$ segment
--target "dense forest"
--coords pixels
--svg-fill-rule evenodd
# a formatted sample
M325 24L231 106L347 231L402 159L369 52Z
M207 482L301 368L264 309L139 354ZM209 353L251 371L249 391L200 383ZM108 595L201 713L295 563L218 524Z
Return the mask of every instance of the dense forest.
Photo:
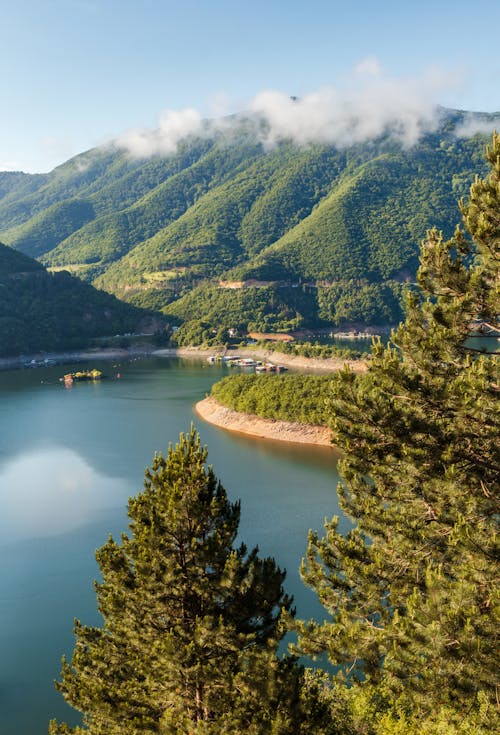
M100 291L65 272L50 273L37 261L0 243L0 356L12 356L22 354L31 354L38 351L60 350L86 347L92 338L139 331L150 331L160 327L162 322L161 315L154 315L119 300L110 294Z
M439 129L422 137L417 144L405 148L389 136L343 149L328 145L299 146L284 142L265 150L242 125L234 125L231 133L185 139L173 155L135 160L117 146L91 150L42 175L0 173L0 240L39 261L52 270L66 269L79 278L136 305L161 310L175 323L205 321L211 329L282 330L359 323L370 325L395 324L401 319L404 285L415 280L419 242L433 224L452 236L457 199L466 194L475 174L484 172L484 135L466 139L456 134L467 113L443 110Z
M287 374L273 375L241 374L225 378L212 386L211 394L218 402L239 412L258 415L265 418L319 425L327 425L329 421L329 412L325 398L331 377L327 375Z
M111 537L96 555L103 579L95 586L103 627L75 626L76 644L71 661L64 660L58 690L84 716L81 728L52 721L50 735L135 735L140 732L155 735L290 735L487 735L498 732L498 637L499 633L498 542L500 455L498 355L474 351L467 342L471 332L482 329L495 340L500 332L500 136L487 151L490 174L472 185L469 199L460 204L463 223L448 240L432 228L421 248L416 288L406 294L406 319L392 334L390 344L375 343L368 370L358 375L347 369L317 382L318 397L342 454L339 499L353 526L344 536L338 532L338 517L326 521L324 538L311 531L301 574L325 608L325 620L298 621L284 589L285 576L273 559L263 559L236 542L240 511L215 476L195 429L164 455L156 455L145 477L144 490L129 502L129 531L118 543ZM222 391L235 384L240 395L257 383L271 395L283 380L235 378L222 384ZM303 668L295 656L328 657L330 671ZM289 653L280 653L278 645L287 630L298 636ZM301 377L290 376L290 386L299 391Z

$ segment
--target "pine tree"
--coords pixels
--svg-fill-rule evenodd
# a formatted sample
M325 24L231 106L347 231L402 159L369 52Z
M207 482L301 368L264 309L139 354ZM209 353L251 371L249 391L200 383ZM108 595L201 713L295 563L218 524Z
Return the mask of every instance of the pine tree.
M95 585L99 610L104 620L102 628L85 626L75 621L76 643L71 663L63 659L62 678L56 685L70 705L83 714L84 727L72 729L52 721L50 734L87 733L94 735L123 735L143 733L214 735L306 732L300 699L301 671L291 657L277 657L277 645L284 634L282 610L290 611L291 600L283 592L284 574L270 558L260 559L255 549L248 554L244 544L235 549L241 506L228 500L227 493L206 464L207 450L201 447L198 434L193 430L170 449L167 458L156 454L151 469L146 471L144 491L129 501L130 535L123 535L120 544L110 538L96 554L103 580Z
M346 370L333 381L330 402L334 438L344 452L339 493L344 511L354 520L354 528L344 537L337 531L337 518L326 524L326 537L311 533L302 573L332 617L325 624L299 623L301 650L313 654L327 650L331 661L367 690L374 686L422 722L444 707L459 721L479 702L498 702L498 537L500 461L500 430L498 357L475 351L467 337L483 329L496 339L500 332L500 139L496 134L487 155L492 174L472 184L469 201L459 203L467 233L458 228L449 242L433 229L422 247L417 289L408 294L407 319L392 336L387 348L376 342L368 372L360 377ZM492 718L489 726L494 732L499 723Z

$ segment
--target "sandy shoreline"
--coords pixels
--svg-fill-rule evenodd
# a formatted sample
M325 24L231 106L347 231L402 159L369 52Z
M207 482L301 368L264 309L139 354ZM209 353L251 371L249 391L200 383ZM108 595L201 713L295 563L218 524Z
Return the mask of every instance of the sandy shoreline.
M272 420L237 412L220 404L213 397L208 397L196 403L195 408L198 415L204 420L223 429L261 438L305 444L311 444L332 447L330 428L323 426L316 426L292 422Z
M294 443L309 444L333 448L330 429L325 426L319 426L268 419L238 412L224 406L211 397L207 397L195 404L195 411L204 420L222 429L256 437ZM284 365L293 369L327 373L337 371L348 365L353 372L364 372L368 369L366 362L334 358L318 359L293 356L275 351L249 347L241 351L263 361ZM236 354L237 350L231 351L227 354Z

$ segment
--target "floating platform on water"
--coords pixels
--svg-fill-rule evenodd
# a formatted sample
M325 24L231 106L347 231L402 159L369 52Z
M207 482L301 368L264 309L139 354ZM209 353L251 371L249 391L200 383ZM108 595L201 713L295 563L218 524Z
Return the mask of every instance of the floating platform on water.
M88 371L78 371L66 374L59 380L64 380L65 383L79 382L84 381L97 381L101 380L102 376L102 372L96 369L93 369Z

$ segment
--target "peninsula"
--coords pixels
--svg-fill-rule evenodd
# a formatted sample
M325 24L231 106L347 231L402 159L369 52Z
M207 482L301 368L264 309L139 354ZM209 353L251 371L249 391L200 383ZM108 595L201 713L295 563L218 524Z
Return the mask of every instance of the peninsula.
M224 406L210 396L197 403L195 407L196 413L204 420L223 429L256 437L281 441L326 446L332 447L331 432L327 426L316 426L296 422L268 419L253 415L238 412Z
M328 375L347 366L354 372L364 372L367 368L366 362L359 360L345 360L337 358L317 359L287 355L270 351L252 350L253 356L266 360L274 360L278 357L285 365L297 369L298 373L290 374L283 383L270 376L238 375L223 379L213 387L212 394L196 404L195 410L202 419L223 429L262 438L290 442L313 444L323 446L332 446L331 430L327 425L325 413L321 409L321 395L328 382ZM298 403L295 407L283 410L283 389L286 384L286 392L291 392ZM264 393L266 397L266 410L260 411ZM269 410L270 406L282 406L277 410ZM299 376L308 371L309 378Z

